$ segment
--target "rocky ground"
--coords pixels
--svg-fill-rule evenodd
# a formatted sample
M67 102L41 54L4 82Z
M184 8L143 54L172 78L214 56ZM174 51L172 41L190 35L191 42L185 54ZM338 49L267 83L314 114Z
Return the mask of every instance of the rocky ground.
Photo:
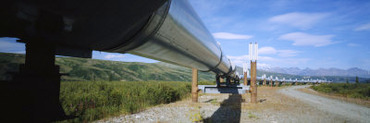
M290 87L283 87L279 88L273 87L258 87L258 97L259 103L255 104L249 103L250 99L250 95L248 94L239 95L225 94L200 94L199 103L191 103L191 98L180 101L151 108L136 114L126 115L104 119L96 122L170 122L179 122L183 123L200 121L199 122L225 123L223 122L270 122L274 123L283 122L312 122L316 123L321 122L370 122L369 108L367 107L349 103L316 95L299 91L299 89L309 87L307 86L294 86Z

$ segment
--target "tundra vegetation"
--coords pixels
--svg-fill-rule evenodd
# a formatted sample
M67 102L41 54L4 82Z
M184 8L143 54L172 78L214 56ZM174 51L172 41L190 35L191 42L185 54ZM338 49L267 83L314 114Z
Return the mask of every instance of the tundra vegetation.
M79 81L70 82L66 81L61 83L61 87L60 100L63 107L67 115L74 116L77 118L66 120L66 122L84 122L96 120L111 116L123 114L129 114L138 112L146 109L146 108L160 104L164 104L176 101L190 96L191 88L191 82L171 82L161 81L141 82L103 81L97 81L93 82L89 81Z
M191 89L191 82L181 82L159 81L150 81L146 82L134 81L129 82L115 81L65 81L61 83L60 98L61 103L67 115L72 116L77 118L65 121L70 122L83 122L96 120L111 116L114 116L122 114L129 114L138 112L146 109L146 108L161 104L165 104L183 99L184 98L190 97ZM213 82L202 81L203 84L212 84Z
M370 99L370 83L331 83L329 84L322 84L315 86L311 86L311 88L317 91L325 93L337 95L352 98L358 98L368 100Z

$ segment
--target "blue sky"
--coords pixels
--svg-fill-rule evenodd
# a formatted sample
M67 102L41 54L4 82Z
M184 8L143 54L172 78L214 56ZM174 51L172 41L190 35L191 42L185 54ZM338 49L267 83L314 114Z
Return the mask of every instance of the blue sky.
M345 69L352 67L357 67L370 70L370 1L339 1L319 0L315 1L311 0L307 1L299 0L270 0L226 0L191 0L192 5L210 31L222 45L223 49L230 58L239 65L248 58L248 42L259 42L259 67L278 67L321 68L329 68L333 67Z
M190 0L190 2L210 32L214 35L216 40L221 43L223 50L235 64L240 65L248 60L248 44L251 42L258 42L259 46L259 54L258 67L294 67L305 68L307 67L315 69L322 68L336 68L347 69L353 67L358 67L366 70L370 70L370 1L366 0L343 0L339 1L321 0L250 0ZM151 63L157 61L129 54L115 54L93 51L93 59L99 59L135 62L147 62ZM15 44L14 39L2 38L0 42L0 52L9 52L24 53L24 48L23 44Z

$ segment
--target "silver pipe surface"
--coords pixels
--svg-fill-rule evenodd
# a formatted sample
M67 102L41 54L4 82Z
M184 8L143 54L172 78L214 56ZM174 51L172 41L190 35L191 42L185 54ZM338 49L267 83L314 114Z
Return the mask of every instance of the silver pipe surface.
M212 71L220 75L231 75L234 70L230 62L222 52L221 48L214 39L213 37L204 25L187 0L172 0L161 7L158 11L154 13L143 31L135 38L132 40L144 40L141 45L128 51L130 53L149 58L193 68L203 71ZM113 52L127 52L119 48L113 50Z

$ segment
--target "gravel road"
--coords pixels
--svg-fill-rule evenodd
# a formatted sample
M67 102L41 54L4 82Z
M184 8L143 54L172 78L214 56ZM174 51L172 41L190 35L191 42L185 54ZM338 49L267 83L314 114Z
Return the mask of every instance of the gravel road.
M338 100L332 99L327 98L315 95L305 93L297 90L298 89L309 87L310 86L293 86L295 87L286 88L279 90L279 92L302 101L309 105L318 109L324 112L326 112L339 115L348 119L352 120L352 121L369 123L370 121L370 108L367 108L367 107L354 104Z
M309 86L293 86L289 87L283 87L279 88L275 87L258 87L258 97L259 103L255 104L250 104L250 94L237 95L229 94L200 94L199 99L199 103L192 103L190 98L168 104L159 105L135 114L127 114L103 119L95 122L103 122L110 123L114 122L121 123L159 123L190 123L196 121L200 122L223 123L243 123L247 122L268 123L341 123L349 123L365 122L370 123L369 113L370 109L366 107L333 99L306 93L296 90Z

